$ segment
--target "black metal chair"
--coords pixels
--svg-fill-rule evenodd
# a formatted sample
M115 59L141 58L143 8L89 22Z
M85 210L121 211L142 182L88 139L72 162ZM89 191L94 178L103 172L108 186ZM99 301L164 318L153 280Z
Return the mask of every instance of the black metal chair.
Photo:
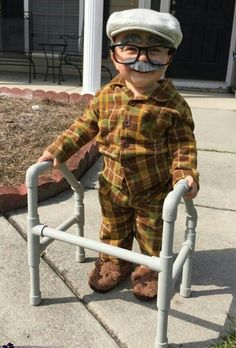
M70 65L76 68L79 74L80 81L82 82L83 59L83 35L72 35L64 34L59 37L65 42L66 48L63 54L62 60L62 64L69 65ZM102 64L101 69L109 74L110 79L114 78L113 77L111 71L106 65ZM62 67L59 73L59 85L63 79L64 81L63 76Z

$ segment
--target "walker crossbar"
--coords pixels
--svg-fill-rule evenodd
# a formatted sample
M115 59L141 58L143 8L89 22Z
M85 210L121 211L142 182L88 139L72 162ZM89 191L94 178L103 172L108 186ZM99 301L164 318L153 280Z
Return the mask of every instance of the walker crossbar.
M61 164L60 169L74 191L74 197L75 203L74 214L54 229L40 223L38 213L38 203L37 186L38 176L47 169L52 167L52 162L44 162L33 165L27 170L26 177L26 184L28 192L28 212L27 221L28 243L28 262L30 270L30 282L31 286L30 301L31 305L37 305L41 302L40 281L39 273L40 255L43 250L51 243L56 240L72 244L77 246L76 260L82 263L85 259L85 255L84 248L108 254L130 262L147 266L153 270L159 272L157 305L158 309L157 318L157 334L155 342L155 348L168 347L167 331L168 317L172 292L179 275L182 270L182 283L180 289L181 296L189 297L191 290L191 279L192 257L194 251L195 243L197 216L192 200L184 200L186 211L186 224L185 239L178 255L174 261L173 247L174 231L174 225L177 215L177 207L185 193L189 190L188 186L185 180L181 180L167 196L164 203L163 210L163 234L162 249L159 257L149 256L145 255L92 240L84 237L84 216L83 189L81 185L67 168L65 164ZM65 231L74 224L77 226L77 236Z
M160 272L161 268L159 262L159 258L152 256L152 257L135 252L124 249L114 246L99 242L83 237L73 235L69 233L59 233L62 232L48 227L45 225L38 225L32 228L32 234L39 236L46 236L60 241L69 243L74 245L81 246L84 248L111 255L124 260L134 263L139 263L149 267L155 271Z

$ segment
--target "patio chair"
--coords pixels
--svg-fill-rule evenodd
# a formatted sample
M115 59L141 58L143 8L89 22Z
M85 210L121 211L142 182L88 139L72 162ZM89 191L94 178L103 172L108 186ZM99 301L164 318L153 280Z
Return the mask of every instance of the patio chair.
M63 64L72 66L76 68L78 72L81 83L82 81L83 59L83 35L74 35L62 34L64 35L60 35L60 39L63 40L66 47L62 57L62 62ZM102 64L101 69L105 72L109 74L109 78L112 79L112 75L111 71L106 65ZM62 68L59 72L59 83L60 85L63 80L63 75Z

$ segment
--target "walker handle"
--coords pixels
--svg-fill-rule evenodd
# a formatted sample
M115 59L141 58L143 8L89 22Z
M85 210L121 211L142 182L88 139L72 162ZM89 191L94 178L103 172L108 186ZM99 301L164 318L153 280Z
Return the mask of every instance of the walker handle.
M162 216L163 220L169 222L175 221L177 217L177 209L178 205L180 202L182 197L184 198L185 193L189 191L191 187L189 187L186 179L182 179L178 181L178 182L174 187L174 188L167 196L164 202ZM186 207L187 212L189 215L194 214L195 209L193 205L193 203L191 199L184 199Z

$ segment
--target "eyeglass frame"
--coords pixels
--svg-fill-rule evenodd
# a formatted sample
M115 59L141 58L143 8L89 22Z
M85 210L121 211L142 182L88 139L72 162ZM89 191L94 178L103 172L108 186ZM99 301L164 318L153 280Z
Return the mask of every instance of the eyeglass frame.
M138 61L139 57L140 57L141 51L145 50L146 57L149 63L153 65L164 66L169 65L171 62L173 58L173 56L176 50L175 48L167 46L159 45L144 47L139 46L127 43L120 43L111 45L110 44L110 48L113 53L115 61L120 64L124 64L127 65L132 64ZM137 56L135 60L131 62L122 62L118 61L115 52L115 48L119 46L126 46L126 45L137 48L138 50ZM148 54L148 50L153 48L155 47L160 47L169 49L170 61L169 59L168 63L162 64L158 63L156 64L152 62L149 58Z

